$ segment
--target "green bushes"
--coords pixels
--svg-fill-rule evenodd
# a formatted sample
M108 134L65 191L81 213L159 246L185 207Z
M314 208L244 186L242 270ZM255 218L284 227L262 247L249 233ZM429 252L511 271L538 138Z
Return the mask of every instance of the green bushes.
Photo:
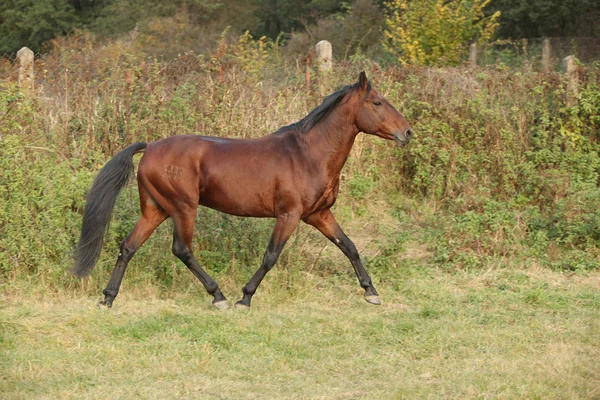
M529 261L562 268L590 269L598 267L597 203L599 161L597 135L598 102L597 71L590 67L585 89L579 94L580 107L564 106L565 88L557 75L548 76L526 71L485 70L474 78L455 76L454 86L448 86L447 71L441 71L435 79L444 79L432 94L425 92L426 101L415 102L413 113L422 116L416 131L422 133L407 151L405 171L412 177L403 188L431 199L444 202L453 219L439 240L434 240L438 262L461 267L481 266L492 258L500 262L530 257ZM425 81L420 81L414 86L427 88ZM570 256L577 258L575 267Z
M17 272L31 276L57 272L57 266L66 267L69 263L68 256L72 250L75 238L79 229L85 194L91 184L93 172L82 167L78 159L66 159L52 148L24 144L18 135L4 135L0 141L0 168L2 172L1 183L0 230L2 234L0 258L0 269L6 276Z
M408 263L453 269L532 265L578 271L597 268L600 257L599 179L600 73L593 66L585 69L577 107L566 107L564 82L560 75L492 68L478 70L381 67L366 60L336 63L336 74L326 78L312 71L313 87L335 88L353 82L359 70L366 67L375 87L412 122L416 135L412 143L402 150L376 137L359 136L343 174L336 214L379 278L394 277L399 267ZM91 38L79 36L57 42L56 50L40 59L39 96L27 101L7 75L0 77L0 274L9 280L38 279L60 286L72 286L74 281L66 273L80 228L84 196L100 167L121 148L134 141L150 141L177 134L201 134L240 137L258 137L302 118L321 101L320 95L304 85L305 68L297 68L295 61L273 53L276 49L242 41L236 46L222 46L218 55L210 58L186 54L166 64L153 61L117 42L98 49ZM196 226L195 252L212 274L243 282L260 263L273 221L235 218L201 208ZM128 282L171 286L193 281L184 267L170 254L171 228L167 221L136 256L128 275ZM279 262L279 270L296 270L309 265L313 273L333 274L328 264L343 260L339 270L351 278L352 270L336 249L322 251L324 238L305 227ZM135 224L139 211L135 185L130 185L119 200L98 269L100 286L111 271L120 241ZM425 256L412 260L403 256L406 243L421 243ZM260 60L247 56L260 50Z

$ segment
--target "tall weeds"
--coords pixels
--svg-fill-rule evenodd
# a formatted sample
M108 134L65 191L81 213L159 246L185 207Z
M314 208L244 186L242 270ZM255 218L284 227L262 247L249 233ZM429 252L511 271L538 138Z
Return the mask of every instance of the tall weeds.
M312 69L312 88L305 87L305 60L285 58L273 44L243 39L236 43L223 41L214 55L183 54L168 63L149 59L129 42L112 42L101 46L84 33L54 42L53 50L36 61L36 95L25 98L16 87L14 66L2 61L0 74L0 273L11 282L34 279L66 287L76 284L66 273L79 231L85 194L98 170L115 152L136 141L151 141L178 134L193 134L238 137L259 137L300 119L320 102L322 94L354 81L359 71L365 68L375 87L412 122L417 137L405 150L373 137L360 136L342 176L341 196L335 211L345 223L356 226L376 226L356 242L382 280L408 260L402 255L407 243L423 242L427 256L415 262L453 269L498 265L517 265L524 262L572 270L598 268L600 235L596 210L600 207L598 141L600 133L600 71L592 65L584 70L578 108L565 106L565 81L559 74L542 74L525 68L517 71L493 67L475 70L383 66L364 59L335 63L335 74L325 78ZM238 281L257 267L270 233L270 221L238 219L201 209L197 223L196 253L211 272ZM190 278L170 255L170 228L164 225L136 256L128 280L169 286ZM134 225L138 214L136 189L132 186L119 200L100 263L99 274L108 275L117 253L118 243ZM296 235L295 248L283 255L278 268L315 266L324 274L336 273L324 266L336 256L320 250L324 245L319 236L304 228Z

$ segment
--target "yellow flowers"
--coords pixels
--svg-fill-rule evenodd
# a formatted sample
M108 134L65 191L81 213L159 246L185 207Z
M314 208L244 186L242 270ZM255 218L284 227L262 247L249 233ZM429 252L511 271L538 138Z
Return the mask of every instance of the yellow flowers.
M262 75L270 60L270 51L273 46L273 44L264 36L255 41L251 34L247 31L239 38L236 50L237 57L244 69L253 74L260 76Z
M386 25L384 47L390 52L395 55L399 62L423 65L457 65L464 59L470 42L484 42L490 39L498 23L499 11L488 17L483 13L483 9L489 4L490 0L391 0L388 5L392 11L386 19Z

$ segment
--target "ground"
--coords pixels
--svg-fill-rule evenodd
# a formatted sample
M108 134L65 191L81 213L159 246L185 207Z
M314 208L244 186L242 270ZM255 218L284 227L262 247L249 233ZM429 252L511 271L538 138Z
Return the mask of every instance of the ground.
M130 399L203 398L229 399L280 398L342 399L435 398L600 398L600 273L569 275L542 269L449 272L415 268L408 269L397 283L381 282L377 285L384 302L381 306L368 305L350 279L332 277L327 279L303 273L302 285L283 286L285 272L274 270L255 297L251 311L230 310L221 312L210 307L210 298L199 289L183 293L154 289L124 289L111 310L96 309L98 297L73 292L45 293L6 290L0 303L0 397L9 399L92 398ZM224 290L231 296L240 289L224 283Z

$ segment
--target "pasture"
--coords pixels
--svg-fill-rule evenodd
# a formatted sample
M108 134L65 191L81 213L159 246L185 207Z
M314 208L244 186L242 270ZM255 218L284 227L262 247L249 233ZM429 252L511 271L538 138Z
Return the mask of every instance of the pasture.
M205 398L209 399L308 398L324 399L411 398L497 398L590 399L600 397L600 296L600 274L595 272L585 276L566 275L538 268L449 273L438 270L406 267L392 284L379 284L383 305L376 307L365 302L351 275L345 279L321 279L310 274L272 271L250 312L238 310L216 311L199 283L187 293L154 289L124 290L113 309L102 311L94 306L101 296L80 295L76 292L3 294L0 311L2 376L0 386L3 399L74 399L103 398L126 399ZM224 283L226 294L239 292L239 287Z
M22 93L10 62L0 64L0 323L0 397L10 399L321 398L325 399L500 398L600 398L600 143L600 70L595 66L582 67L577 105L567 105L565 79L559 72L540 73L528 65L517 71L501 65L475 69L383 66L360 57L335 64L336 73L326 77L310 69L311 86L306 86L306 66L251 41L222 46L213 58L186 53L169 62L153 60L119 40L101 46L84 34L56 40L53 50L36 60L36 90ZM377 138L359 134L340 178L340 194L333 210L344 231L354 241L383 303L380 307L366 303L348 259L316 230L302 223L292 234L275 267L262 282L248 311L215 309L201 284L171 253L173 222L164 222L132 259L112 310L96 308L115 263L120 244L140 216L136 185L128 185L119 197L96 269L83 282L68 274L81 227L85 196L94 177L110 157L133 142L155 140L183 133L244 138L256 138L304 118L329 93L354 82L360 70L366 70L374 85L409 121L416 135L404 149ZM194 225L193 255L218 283L231 305L242 297L241 289L259 266L273 228L273 220L234 218L200 207Z

